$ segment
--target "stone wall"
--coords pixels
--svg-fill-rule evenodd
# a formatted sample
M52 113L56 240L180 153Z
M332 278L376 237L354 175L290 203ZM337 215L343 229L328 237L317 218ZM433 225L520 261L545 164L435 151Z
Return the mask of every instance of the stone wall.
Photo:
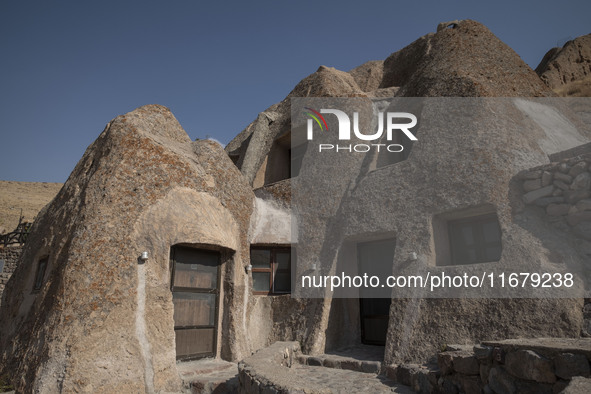
M540 207L545 210L547 220L560 229L570 232L575 236L586 241L591 241L591 175L589 171L591 163L591 147L587 153L548 164L520 174L523 184L523 200L526 204ZM591 254L588 244L583 242L584 253Z
M522 180L523 200L525 204L543 210L543 215L553 226L570 234L576 239L575 244L580 253L591 257L591 144L585 144L549 157L553 162L522 173L518 176ZM583 336L591 337L591 299L585 299L584 318L582 332Z
M290 378L290 369L300 351L300 346L298 342L277 342L272 345L257 352L244 360L238 364L240 388L240 392L247 393L275 393L290 392L293 383Z
M423 366L408 364L387 366L384 373L394 381L410 386L414 391L422 393L472 393L476 392L495 393L555 393L560 392L572 383L585 386L588 392L590 381L591 339L573 339L542 338L538 339L521 339L497 341L485 341L478 345L447 345L445 351L438 353L437 366Z
M443 387L460 386L466 393L478 388L497 393L528 392L561 392L574 376L590 377L589 357L591 356L591 342L583 340L537 339L535 340L514 340L485 342L474 347L472 351L460 350L442 352L437 357L442 376L440 380Z
M1 305L2 295L6 284L16 269L18 262L20 256L22 251L22 246L18 245L12 245L4 246L0 245L0 260L4 260L4 266L2 271L0 274L0 303Z

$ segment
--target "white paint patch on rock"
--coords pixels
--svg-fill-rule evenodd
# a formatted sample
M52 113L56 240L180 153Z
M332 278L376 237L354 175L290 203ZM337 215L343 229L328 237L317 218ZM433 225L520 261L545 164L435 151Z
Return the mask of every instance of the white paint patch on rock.
M145 309L146 293L146 269L144 264L140 264L138 267L137 303L136 314L136 335L139 343L144 364L144 376L146 391L148 393L154 393L154 372L152 363L150 345L146 333Z
M545 133L547 137L538 140L539 147L547 154L553 154L589 142L589 140L580 134L575 125L555 108L551 106L523 99L514 99L515 106L523 113L531 118Z
M297 234L292 227L292 219L290 210L282 207L271 201L265 200L257 197L255 200L255 208L251 217L250 232L250 244L288 244L297 242Z

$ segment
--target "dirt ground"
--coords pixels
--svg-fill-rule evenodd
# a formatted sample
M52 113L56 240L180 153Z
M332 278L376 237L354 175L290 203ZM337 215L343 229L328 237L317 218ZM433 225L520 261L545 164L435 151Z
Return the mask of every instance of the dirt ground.
M17 182L15 181L0 181L0 234L13 231L17 226L22 208L22 213L26 221L32 221L42 208L53 199L64 184L58 183Z

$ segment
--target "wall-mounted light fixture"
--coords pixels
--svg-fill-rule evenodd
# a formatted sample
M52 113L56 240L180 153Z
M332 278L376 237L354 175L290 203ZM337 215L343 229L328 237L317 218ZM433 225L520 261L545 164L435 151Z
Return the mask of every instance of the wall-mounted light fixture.
M141 253L140 260L145 263L148 259L148 253L149 252L145 251Z
M416 261L418 259L417 254L416 252L411 252L410 254L409 252L409 257L411 261Z
M250 264L245 267L247 273L252 271L252 265Z

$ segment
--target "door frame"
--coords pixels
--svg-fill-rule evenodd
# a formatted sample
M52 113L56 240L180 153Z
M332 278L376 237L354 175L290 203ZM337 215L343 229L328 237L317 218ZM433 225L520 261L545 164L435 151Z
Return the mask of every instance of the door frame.
M387 331L389 330L390 322L390 317L389 312L392 300L392 298L377 298L373 297L365 298L360 295L359 298L359 310L360 332L360 339L362 344L384 346L387 340ZM377 340L366 339L365 334L366 329L365 326L365 318L373 319L386 320L386 337L384 342ZM370 300L375 300L377 299L382 300L387 299L389 302L388 313L384 315L380 314L372 314L365 315L364 306L364 301L371 302ZM394 246L393 255L395 254L397 237L390 237L388 238L364 240L356 243L356 251L357 265L358 271L361 267L361 250L360 246L365 244L366 245L374 243L387 242L393 242ZM383 281L385 278L381 278Z
M183 326L178 329L206 329L210 328L214 330L212 348L211 352L180 356L176 354L176 339L175 342L175 355L177 361L186 361L199 359L209 357L216 357L217 352L219 331L220 296L222 256L222 251L198 245L177 244L170 246L170 255L169 259L170 265L170 286L171 294L175 292L180 292L206 294L215 294L215 302L214 325ZM174 286L175 265L174 255L177 248L191 249L216 255L217 259L216 288L214 289L195 288ZM177 326L174 325L173 329L176 337ZM173 305L173 315L174 313L174 303Z

